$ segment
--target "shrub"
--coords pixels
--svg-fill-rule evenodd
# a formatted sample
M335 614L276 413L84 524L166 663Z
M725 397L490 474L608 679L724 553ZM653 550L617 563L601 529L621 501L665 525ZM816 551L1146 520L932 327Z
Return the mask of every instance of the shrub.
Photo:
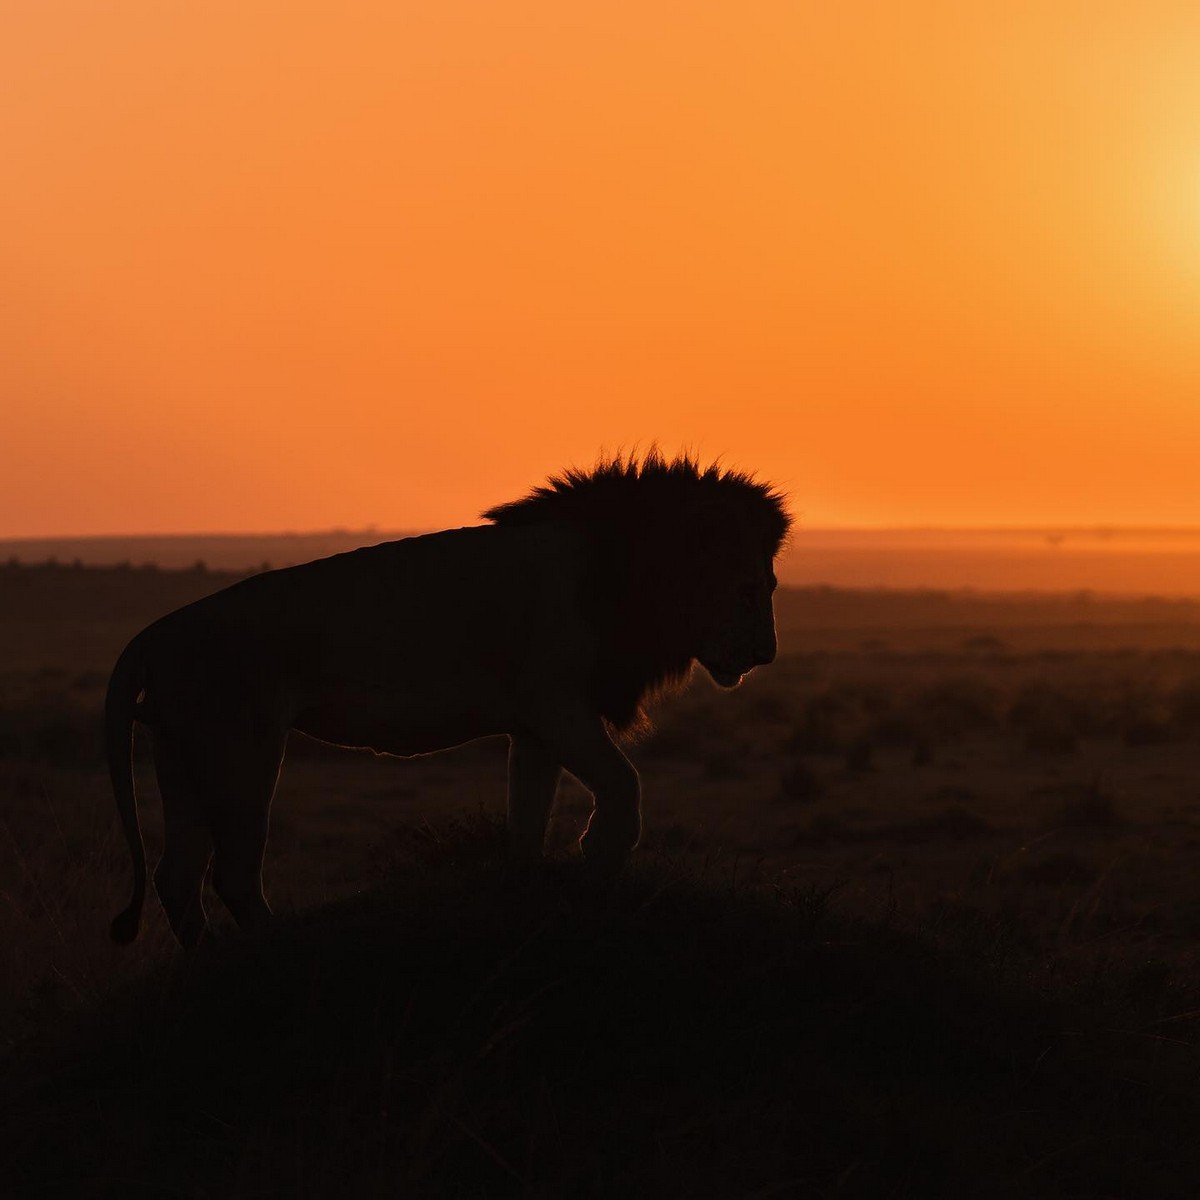
M1192 735L1200 732L1200 676L1193 676L1182 683L1174 693L1170 701L1171 714L1174 725L1182 733Z
M912 706L925 728L936 735L952 740L991 727L996 723L999 698L996 688L982 679L972 676L961 676L944 679L918 693Z
M98 765L103 759L102 721L98 711L56 700L37 700L21 707L0 709L0 758L52 764L62 767L81 767Z
M1028 683L1022 688L1009 711L1008 718L1010 725L1024 736L1027 747L1032 751L1047 753L1071 753L1076 749L1080 725L1085 723L1079 702L1058 689L1040 682Z
M863 737L868 729L891 710L892 699L885 690L857 685L845 685L820 692L809 700L792 740L791 749L803 753L836 755L844 753L853 742Z

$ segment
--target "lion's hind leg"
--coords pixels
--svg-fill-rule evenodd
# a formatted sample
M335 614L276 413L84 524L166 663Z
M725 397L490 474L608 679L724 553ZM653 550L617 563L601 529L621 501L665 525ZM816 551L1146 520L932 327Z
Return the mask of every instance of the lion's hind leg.
M259 730L252 737L244 727L229 743L221 759L220 779L215 780L212 830L215 850L213 888L240 928L251 931L266 927L272 914L262 890L262 868L269 827L269 812L282 760L287 731Z
M163 806L164 828L164 850L154 875L155 886L175 936L185 948L195 947L208 927L203 902L203 883L213 851L212 831L204 805L196 748L191 737L154 730L154 760Z

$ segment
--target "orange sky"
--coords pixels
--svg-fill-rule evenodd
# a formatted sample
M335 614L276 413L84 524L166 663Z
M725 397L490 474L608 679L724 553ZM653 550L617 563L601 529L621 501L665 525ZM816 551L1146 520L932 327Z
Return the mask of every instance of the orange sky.
M1200 523L1200 5L1181 3L841 3L582 0L305 3L16 0L0 10L0 536L110 532L439 526L464 523L556 468L651 440L747 466L786 485L806 524Z

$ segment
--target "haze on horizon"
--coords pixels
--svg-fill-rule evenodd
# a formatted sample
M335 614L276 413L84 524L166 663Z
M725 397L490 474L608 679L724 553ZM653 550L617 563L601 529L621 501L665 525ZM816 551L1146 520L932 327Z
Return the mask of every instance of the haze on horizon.
M1200 8L1167 0L1105 7L1042 3L697 4L450 0L446 4L224 2L198 7L62 1L8 6L0 16L0 379L6 457L0 477L0 537L461 525L561 468L650 442L749 468L785 487L804 527L1200 526L1195 447L1200 441Z

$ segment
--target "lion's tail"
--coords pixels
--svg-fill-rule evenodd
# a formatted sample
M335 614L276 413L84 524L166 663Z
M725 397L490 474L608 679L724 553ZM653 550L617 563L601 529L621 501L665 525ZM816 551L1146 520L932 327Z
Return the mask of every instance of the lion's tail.
M132 858L133 870L133 890L130 905L112 921L111 936L117 944L129 944L137 937L146 890L146 857L139 824L132 767L133 722L138 711L138 696L145 683L144 652L140 636L133 639L121 654L114 668L106 694L105 715L106 752L115 799Z

